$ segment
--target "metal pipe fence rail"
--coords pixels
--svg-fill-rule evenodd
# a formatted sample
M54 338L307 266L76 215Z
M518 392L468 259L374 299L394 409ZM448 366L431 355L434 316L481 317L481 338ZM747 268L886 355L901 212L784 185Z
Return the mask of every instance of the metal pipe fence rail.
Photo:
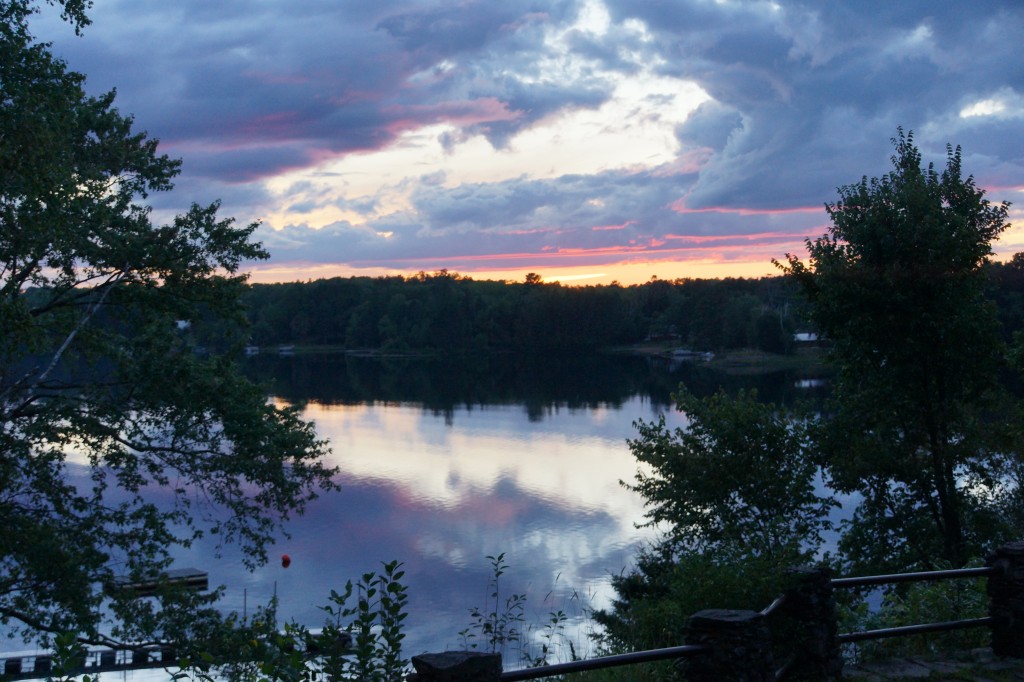
M849 588L923 581L933 581L965 578L988 577L996 574L1001 570L994 566L959 569L859 577L831 579L832 588ZM910 625L847 633L837 635L837 641L842 644L935 632L939 632L982 627L991 627L994 623L993 616L942 622Z
M947 579L990 576L1000 570L992 565L984 567L943 570L872 576L837 578L830 580L833 587L847 588L920 581L933 581Z
M454 679L484 682L508 682L546 678L652 661L673 660L690 682L707 682L730 679L771 682L787 679L840 680L843 664L841 645L870 640L981 627L989 628L994 655L1024 659L1024 540L1000 546L986 558L986 567L833 579L826 568L792 569L792 587L761 611L708 609L689 616L682 646L617 655L502 673L500 655L471 652L452 652L413 657L416 682L431 682ZM838 617L833 590L889 584L984 577L989 598L989 616L938 623L913 624L860 632L838 633ZM772 635L784 632L794 651L784 662L775 661Z
M683 645L681 646L599 657L583 660L555 664L534 668L503 672L499 679L503 682L516 682L522 680L530 680L562 675L663 660L673 660L700 653L707 653L709 648L699 645Z
M467 682L511 682L545 678L656 661L673 660L691 682L707 682L732 679L766 682L786 679L839 680L842 670L841 645L869 640L971 628L986 627L990 630L993 652L998 656L1024 659L1024 540L1000 546L986 558L986 567L860 577L832 578L827 568L792 568L790 589L760 611L709 609L692 614L686 624L683 645L502 672L501 655L475 652L447 652L413 657L416 682L434 682L457 679ZM990 611L987 617L936 623L927 623L839 634L834 590L921 581L929 581L986 577ZM81 661L80 672L120 671L148 667L167 667L175 653L170 647L145 647L130 652L92 651ZM40 678L51 672L52 656L42 654L3 659L0 673L9 679ZM784 632L794 651L784 662L776 661L772 638Z

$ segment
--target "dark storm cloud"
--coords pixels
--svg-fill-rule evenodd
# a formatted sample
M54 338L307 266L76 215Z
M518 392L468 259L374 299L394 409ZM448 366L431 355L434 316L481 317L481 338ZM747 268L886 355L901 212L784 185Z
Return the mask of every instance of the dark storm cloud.
M521 8L512 3L458 3L447 6L436 5L427 9L396 13L381 20L378 25L399 42L403 50L414 53L426 53L433 59L453 56L462 52L482 50L498 35L516 23L521 15Z
M508 104L510 110L516 113L516 117L505 120L493 120L471 126L466 131L470 133L478 132L483 135L497 148L505 147L510 138L520 131L551 113L568 108L595 108L607 99L610 93L607 88L594 84L586 84L568 87L552 83L524 85L520 80L512 80L493 90L488 89L492 96L501 96Z
M905 2L845 3L779 2L711 3L694 0L669 3L610 1L608 5L616 20L641 19L655 36L651 51L671 55L663 69L698 81L716 101L680 130L680 140L713 141L714 155L686 199L691 207L720 205L774 207L814 202L831 196L836 186L857 180L861 174L881 174L887 164L888 140L900 125L909 129L928 129L929 139L920 140L926 152L941 152L946 137L961 132L956 115L962 106L1000 88L1024 83L1023 61L1011 36L1024 31L1024 10L1012 2L958 3ZM1024 169L1020 145L998 146L988 132L999 124L986 123L971 136L987 139L979 145L1013 166L1018 183ZM1011 133L1020 134L1018 117Z
M742 132L743 121L740 113L735 109L724 106L715 100L711 100L703 103L694 110L683 124L676 129L677 137L681 143L687 146L719 149L724 148L733 132Z
M248 180L317 161L325 154L381 148L401 131L461 114L457 100L499 96L514 111L522 111L525 123L568 104L596 103L599 96L568 82L563 95L550 86L524 91L515 79L496 78L490 67L506 69L508 54L485 55L466 72L469 83L441 75L435 83L416 83L415 76L445 58L475 52L506 41L519 50L529 49L528 26L552 20L550 12L531 14L526 7L483 4L401 13L395 3L375 3L371 13L360 3L311 3L209 8L205 1L184 0L177 3L101 3L93 13L95 21L84 38L73 39L51 24L45 38L60 39L55 49L88 75L95 90L119 86L121 108L132 113L171 149L180 149L192 156L218 156L195 161L192 172L233 181ZM486 128L490 123L478 108L469 113L483 119L472 123ZM495 131L500 126L507 136L508 122L494 122ZM289 145L286 151L270 149L272 144Z
M539 64L546 55L545 28L574 18L573 3L548 2L532 5L513 3L465 3L394 15L379 24L407 50L406 58L421 69L445 60L454 60L450 72L438 73L435 87L450 97L467 99L496 98L515 116L467 125L466 133L481 133L496 147L503 147L513 135L553 112L572 107L597 107L610 95L608 84L600 79L582 77L573 81L552 81Z
M468 258L591 249L666 248L680 238L808 229L822 220L811 213L736 213L814 207L835 198L835 187L886 172L897 125L913 130L926 158L942 163L946 141L964 146L965 165L982 183L1005 189L1024 186L1024 67L1017 36L1024 35L1024 6L1016 0L961 2L864 0L823 3L813 1L605 0L609 23L597 32L572 25L586 10L584 0L533 0L523 3L381 0L372 3L305 0L301 3L186 0L100 0L90 13L95 23L78 39L45 9L34 29L99 91L118 87L118 104L186 164L175 195L206 203L223 196L225 211L249 219L290 207L295 225L277 233L261 230L276 259L394 263L454 254ZM698 84L712 97L675 128L679 159L675 166L536 179L525 177L446 187L447 172L436 167L408 173L409 206L381 216L381 198L304 192L301 199L269 194L260 181L287 170L313 169L319 163L348 153L384 149L403 133L441 122L454 127L439 134L445 151L454 154L461 143L481 133L501 154L519 133L566 111L600 108L619 84L645 71ZM300 224L304 214L329 205L370 216L361 227L339 222L319 231ZM171 197L153 197L158 210L172 209ZM960 114L988 99L974 117Z

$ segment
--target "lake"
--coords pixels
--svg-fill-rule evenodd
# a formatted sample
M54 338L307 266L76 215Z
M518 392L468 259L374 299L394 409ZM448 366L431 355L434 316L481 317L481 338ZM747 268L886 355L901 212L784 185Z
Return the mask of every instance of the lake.
M320 499L288 527L292 538L278 542L269 565L249 574L235 556L213 561L202 547L181 560L210 571L211 583L226 585L224 607L241 611L278 595L282 616L314 627L324 620L317 608L332 590L389 560L403 561L409 593L407 655L463 646L459 632L471 625L470 609L492 606L489 556L503 555L509 568L501 578L501 597L526 594L525 625L542 626L552 611L564 610L579 653L588 654L586 610L610 604L610 575L626 571L639 545L655 536L652 530L635 528L643 519L643 500L618 482L632 479L637 467L625 441L636 434L632 422L665 414L670 426L685 426L685 417L672 408L671 393L683 382L695 392L755 387L764 398L787 404L807 395L805 380L789 373L736 377L712 371L704 366L629 355L600 355L565 358L486 357L444 361L404 358L362 358L337 354L280 356L264 354L246 359L251 377L266 383L277 401L305 404L304 413L331 444L341 492ZM293 563L284 569L278 558L287 552Z
M474 357L448 361L417 358L369 358L338 354L262 354L245 358L247 374L266 385L269 397L282 403L298 404L333 449L329 464L337 467L341 491L318 498L271 549L271 562L252 573L246 570L237 551L229 547L220 555L203 540L176 555L175 567L192 567L209 572L211 586L224 585L223 610L251 613L277 595L280 618L316 627L323 624L328 594L387 561L402 561L409 595L405 655L459 648L465 644L460 632L472 624L471 608L493 609L490 557L502 554L508 567L500 581L501 601L515 593L525 595L524 626L535 639L553 611L566 612L565 631L581 656L593 655L587 610L610 605L610 576L629 570L636 549L656 535L635 525L643 521L643 500L618 483L632 478L637 468L627 446L636 419L654 420L663 413L671 426L685 426L685 417L673 409L671 394L683 382L696 394L755 387L764 399L787 404L813 396L815 383L789 372L732 377L706 366L631 355L581 355L570 357ZM511 664L520 657L515 650L505 655ZM292 559L287 569L280 562L283 553ZM10 641L4 649L21 648Z

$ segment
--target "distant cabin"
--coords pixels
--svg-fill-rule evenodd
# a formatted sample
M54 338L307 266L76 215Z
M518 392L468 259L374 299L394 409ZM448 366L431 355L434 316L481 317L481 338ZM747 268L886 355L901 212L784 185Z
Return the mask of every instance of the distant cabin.
M163 586L174 586L195 591L204 591L208 589L208 573L194 568L173 569L141 580L133 579L129 577L116 577L112 584L105 587L108 593L125 592L131 593L137 597L153 596Z
M691 361L701 360L702 361L711 361L714 357L714 353L709 351L697 351L685 349L676 349L671 352L671 357L676 360Z

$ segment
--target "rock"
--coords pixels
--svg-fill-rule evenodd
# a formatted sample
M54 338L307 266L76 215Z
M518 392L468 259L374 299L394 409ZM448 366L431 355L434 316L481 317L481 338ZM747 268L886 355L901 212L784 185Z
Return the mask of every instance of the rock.
M409 677L417 682L483 682L499 680L502 670L501 654L492 653L461 651L451 651L442 653L420 655L412 657L412 664L416 672L414 677Z

